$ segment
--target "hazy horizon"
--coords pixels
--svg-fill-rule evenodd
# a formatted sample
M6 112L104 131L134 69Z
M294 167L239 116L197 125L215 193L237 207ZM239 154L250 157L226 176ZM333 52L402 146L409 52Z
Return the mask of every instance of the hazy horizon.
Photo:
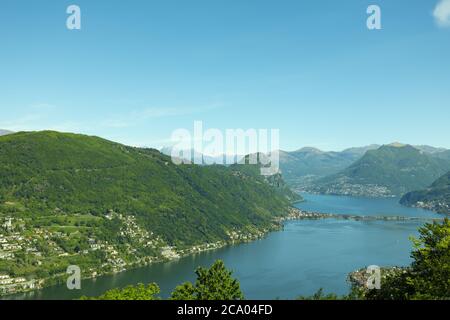
M342 152L350 149L359 148L363 148L373 146L381 147L381 146L398 144L403 145L409 145L415 147L431 147L436 149L449 150L449 148L447 148L430 144L422 144L406 143L397 141L393 141L388 143L369 143L364 145L354 146L349 146L342 149L336 150L326 150L318 148L310 145L300 146L295 149L289 150L282 149L278 149L278 151L286 152L290 153L309 148L318 150L322 152ZM146 145L128 145L134 147L152 148L161 151L161 152L172 147L171 145L156 146ZM191 150L196 152L201 153L206 156L210 156L212 157L236 155L232 153L225 153L213 154L203 153L198 150L192 147ZM56 130L45 130L28 131L24 130L14 131L0 128L0 133L3 131L8 131L11 133L28 132L51 131L58 131ZM63 133L71 133L85 135L90 135L86 133L74 132L60 132ZM125 144L118 141L110 140L117 143ZM105 137L99 136L98 137L106 139ZM242 154L237 156L243 156Z

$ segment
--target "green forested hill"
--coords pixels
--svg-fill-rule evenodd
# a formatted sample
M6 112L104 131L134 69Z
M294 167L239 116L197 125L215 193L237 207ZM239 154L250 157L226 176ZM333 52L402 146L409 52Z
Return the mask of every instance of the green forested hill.
M240 174L245 173L246 175L255 177L261 175L261 169L265 167L266 168L270 168L271 164L271 160L266 154L262 153L258 153L249 155L251 154L245 156L237 163L230 166L231 170L240 172ZM299 202L304 200L300 194L294 192L289 188L284 179L279 168L278 169L272 168L273 170L277 172L269 176L263 176L264 182L268 184L276 190L276 192L285 197L291 202ZM250 157L254 157L252 161ZM250 163L257 163L253 165Z
M164 247L175 247L175 251L207 243L235 240L240 237L245 239L276 227L274 218L285 214L289 206L291 194L274 187L255 171L241 170L239 165L229 168L220 166L174 165L170 158L153 149L141 149L126 146L95 137L46 131L40 132L17 133L0 137L0 224L12 218L13 231L21 233L30 244L18 244L22 249L14 253L14 258L23 257L24 261L0 261L0 270L24 275L53 268L69 256L73 261L83 252L91 267L104 262L107 254L98 250L91 252L90 248L114 246L108 250L119 257L118 263L135 261L139 258L151 256L160 257ZM52 240L52 245L45 248L44 235ZM41 254L35 257L24 252L25 248ZM38 235L43 235L37 242L33 239ZM43 252L54 247L54 252ZM61 264L58 270L63 271Z
M450 169L450 161L434 157L409 145L385 145L376 150L371 150L365 153L363 157L347 168L337 174L322 179L317 182L314 187L315 191L327 193L372 196L384 196L401 195L407 192L423 188L429 185L435 180Z
M53 132L40 132L38 133L21 133L0 137L0 197L2 204L2 212L18 208L35 215L72 214L89 214L100 217L110 211L126 214L132 214L142 219L142 223L172 243L182 242L187 243L224 238L227 227L235 226L242 227L248 224L263 224L270 220L273 214L282 214L288 202L265 183L257 183L263 180L255 174L248 179L244 179L234 174L233 170L220 166L201 167L193 165L173 165L169 157L160 154L157 150L131 148L98 138L72 134L64 134ZM15 205L4 205L11 202Z
M403 196L399 203L408 206L412 206L419 207L432 210L437 212L442 213L450 214L450 172L441 177L437 180L428 188L423 190L410 192Z

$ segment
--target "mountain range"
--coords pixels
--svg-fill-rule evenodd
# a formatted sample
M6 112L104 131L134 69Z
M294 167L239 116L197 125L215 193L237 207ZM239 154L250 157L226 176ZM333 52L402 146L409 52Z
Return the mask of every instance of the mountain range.
M308 192L343 195L382 197L400 196L411 191L427 187L435 180L450 169L450 150L426 145L409 145L396 142L387 145L378 145L374 144L362 147L349 148L339 152L333 151L324 151L311 147L307 147L291 152L279 150L280 167L283 178L289 186L299 192ZM193 151L194 158L201 162L206 157ZM209 163L223 162L223 156L216 159L208 159Z
M362 157L346 168L337 173L317 180L310 186L309 190L315 192L330 194L379 197L394 196L400 196L408 192L424 188L428 186L434 181L445 173L450 170L450 160L436 156L443 151L435 153L428 153L412 146L395 143L394 144L386 145L374 150L368 150Z
M160 149L160 152L168 156L172 156L173 151L176 157L180 159L185 163L191 163L203 165L220 164L224 164L228 165L238 163L240 159L241 159L245 156L241 155L230 155L224 154L216 156L207 155L197 151L194 149L189 149L181 150L175 149L171 147L164 147Z
M366 151L375 149L379 147L377 144L363 147L347 149L341 152L329 151L323 151L316 148L306 147L292 152L282 151L279 152L280 158L280 168L284 178L288 184L295 188L301 189L303 186L308 185L313 181L319 178L329 175L334 174L347 167L362 156Z

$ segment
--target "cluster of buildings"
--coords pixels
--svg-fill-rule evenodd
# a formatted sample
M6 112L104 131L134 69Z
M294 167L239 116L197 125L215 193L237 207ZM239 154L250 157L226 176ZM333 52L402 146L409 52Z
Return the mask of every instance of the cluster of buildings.
M5 274L0 274L0 295L5 294L11 294L13 293L26 291L35 289L39 284L34 280L29 280L29 282L26 278L22 277L10 277L9 275Z
M419 201L413 205L416 207L433 211L446 214L444 213L450 214L450 207L449 203L446 202L446 200L432 200L428 201Z
M18 232L14 232L15 227L15 223L13 223L13 218L6 217L1 225L0 232L0 259L11 260L15 257L14 253L20 250L22 250L26 243L24 237Z
M346 182L345 180L339 180L338 182L328 185L321 186L317 187L312 187L312 192L318 192L324 194L338 195L349 196L354 196L359 197L359 196L376 198L381 197L393 197L392 193L387 187L379 185L371 184L359 184Z

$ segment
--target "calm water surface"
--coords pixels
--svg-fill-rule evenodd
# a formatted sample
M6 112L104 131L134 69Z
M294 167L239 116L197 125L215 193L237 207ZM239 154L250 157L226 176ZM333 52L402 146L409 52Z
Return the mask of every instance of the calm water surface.
M347 274L356 269L373 264L383 266L400 266L410 264L411 243L408 238L412 235L417 235L417 229L424 221L359 221L328 219L311 221L291 221L286 223L283 231L271 233L266 238L251 243L223 248L212 252L202 253L167 263L163 263L124 272L120 274L82 281L82 290L70 291L64 285L51 287L31 293L14 296L10 298L43 299L72 299L83 295L96 296L111 288L125 286L130 284L156 282L161 287L162 297L167 297L175 286L185 281L194 281L194 269L199 266L209 266L217 259L222 259L239 280L246 298L253 299L294 298L299 295L311 294L322 288L327 292L342 294L348 293ZM375 199L311 195L305 194L306 202L297 204L299 208L318 212L369 215L387 215L435 218L440 216L430 211L403 207L398 204L398 199Z
M417 208L410 208L400 205L399 202L400 198L380 198L376 199L370 198L341 196L321 195L301 194L306 201L296 206L302 209L312 211L325 213L346 214L370 216L401 216L420 217L431 218L442 217L442 216L433 212Z

